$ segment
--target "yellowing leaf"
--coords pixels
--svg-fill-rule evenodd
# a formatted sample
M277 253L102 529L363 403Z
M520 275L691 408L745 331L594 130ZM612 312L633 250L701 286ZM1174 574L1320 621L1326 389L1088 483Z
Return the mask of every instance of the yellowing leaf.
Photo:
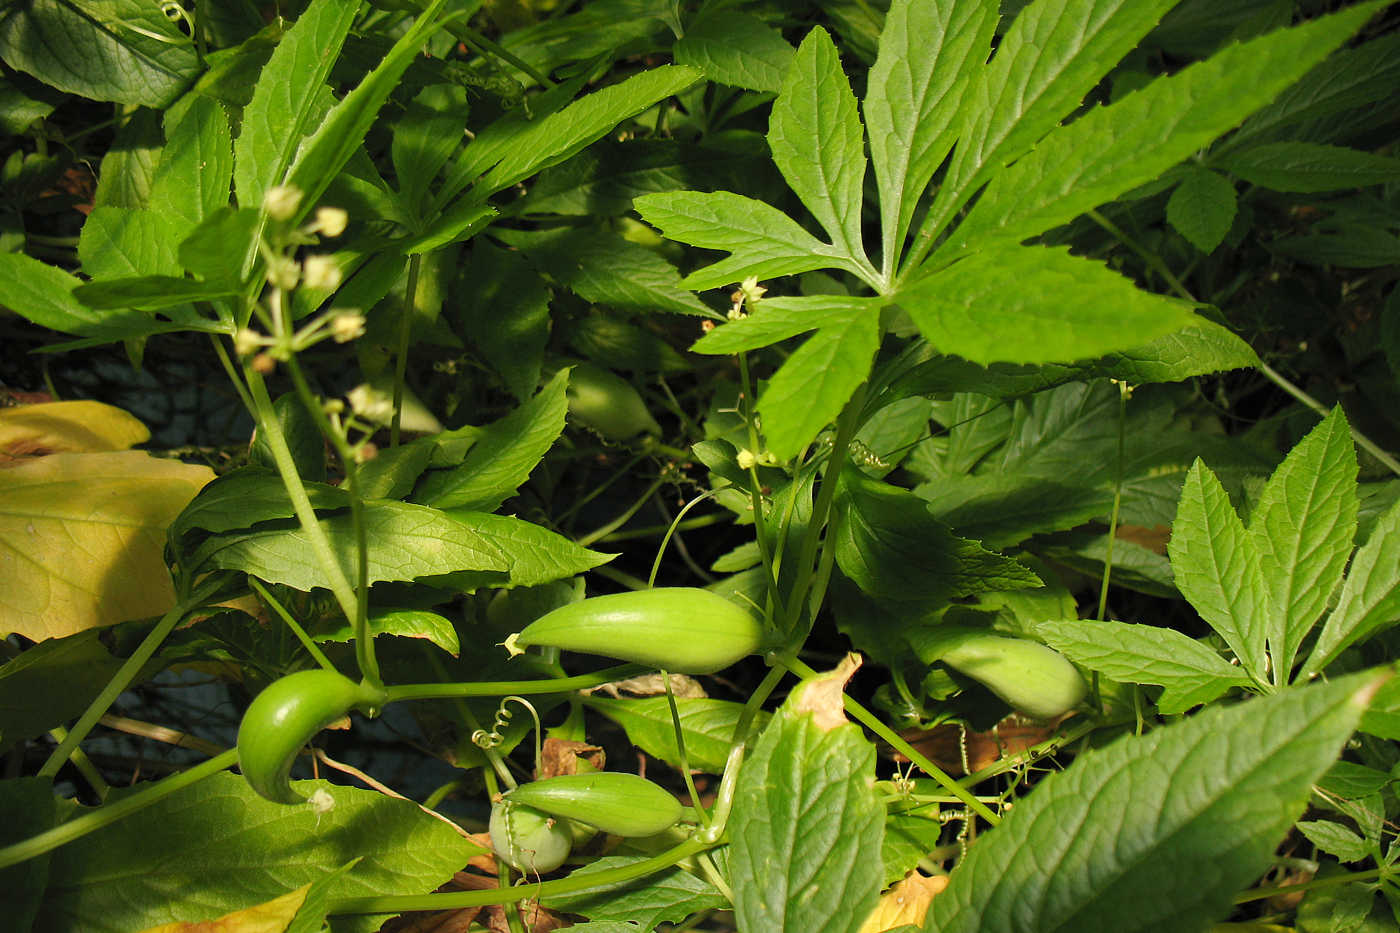
M138 450L102 453L60 454L13 462L0 470L0 637L16 632L37 641L165 612L174 602L173 591L162 556L166 527L214 474L208 468L158 459Z
M149 928L142 933L285 933L304 901L312 885L307 884L285 895L259 905L231 913L212 921L192 922L174 922Z
M787 704L793 713L811 713L818 728L825 733L848 723L844 710L844 688L864 660L858 654L848 653L834 670L816 675L805 680L794 689Z
M947 875L923 876L916 872L898 883L882 895L877 905L860 928L859 933L880 933L910 924L921 926L933 898L947 887L949 880Z
M0 411L0 462L31 456L68 452L96 452L124 450L149 439L149 431L138 419L121 409L95 401L65 401L28 405Z

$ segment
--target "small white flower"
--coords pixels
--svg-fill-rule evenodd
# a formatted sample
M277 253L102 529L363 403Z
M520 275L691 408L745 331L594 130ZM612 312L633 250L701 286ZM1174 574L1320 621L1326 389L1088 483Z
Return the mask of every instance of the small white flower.
M318 231L328 237L338 237L346 230L348 223L348 214L344 209L333 207L319 207L315 215L315 224Z
M303 265L303 281L307 288L330 290L338 288L342 280L342 274L339 266L335 259L329 255L320 254L307 257Z
M300 205L302 194L301 190L293 186L285 185L279 185L271 188L266 192L263 201L264 210L273 220L285 222L291 220L295 215Z
M336 343L345 343L364 335L366 328L366 320L364 315L357 311L345 311L335 315L331 322L330 331Z
M294 260L288 257L278 256L269 260L266 276L268 282L276 288L287 291L296 287L301 275L301 266Z
M233 337L236 354L241 358L249 356L256 352L262 345L262 338L255 332L247 328L242 328Z
M392 398L385 393L377 390L367 384L360 384L347 393L347 400L355 413L366 420L378 424L385 424L391 420L393 412Z

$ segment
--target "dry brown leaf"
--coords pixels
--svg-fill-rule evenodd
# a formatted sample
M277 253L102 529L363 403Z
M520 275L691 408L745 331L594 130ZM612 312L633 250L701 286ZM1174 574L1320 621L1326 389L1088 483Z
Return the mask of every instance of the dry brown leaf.
M562 775L571 775L579 772L579 759L585 761L589 767L584 770L603 770L605 766L605 755L602 748L587 743L547 737L542 745L540 773L536 777L540 779Z
M831 731L848 722L844 712L844 688L861 664L863 659L857 654L849 653L834 670L809 678L795 688L790 701L792 711L797 713L808 712L812 714L816 725L823 731Z

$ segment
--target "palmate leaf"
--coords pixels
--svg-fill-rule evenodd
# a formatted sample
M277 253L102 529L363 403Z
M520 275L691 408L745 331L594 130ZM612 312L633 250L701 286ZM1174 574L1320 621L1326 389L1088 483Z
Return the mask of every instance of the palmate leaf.
M1215 474L1197 458L1185 480L1168 547L1176 585L1202 618L1223 638L1254 680L1264 684L1267 661L1265 651L1271 607L1253 536L1249 535Z
M1347 647L1367 636L1400 620L1400 503L1396 503L1378 520L1365 544L1357 550L1335 607L1325 623L1310 657L1298 676L1300 680L1324 669Z
M935 898L923 929L934 933L1200 933L1230 911L1232 895L1266 869L1275 848L1304 809L1314 783L1335 760L1378 684L1376 677L1361 675L1208 711L1140 737L1127 737L1081 757L1071 769L1049 776L970 852L954 871L948 889Z
M824 28L815 27L801 44L773 108L768 137L774 161L788 183L832 238L832 242L852 259L864 257L860 219L865 168L864 139L855 99L841 67L834 43Z
M989 66L974 78L959 109L965 116L953 158L922 232L931 238L993 173L1028 152L1082 102L1109 69L1139 42L1178 0L1068 0L1059 3L1041 2L1026 6L1003 37Z
M1248 528L1269 595L1270 617L1269 641L1277 682L1285 682L1299 647L1340 583L1353 547L1359 504L1356 492L1358 466L1345 414L1338 406L1296 446L1273 474L1250 515Z
M886 268L891 270L917 202L939 164L944 160L960 128L958 113L980 57L985 55L998 15L998 4L991 2L957 2L953 0L897 0L890 6L880 38L879 55L870 71L863 107L881 206L881 232Z
M1195 318L1187 304L1144 292L1100 263L1070 255L1065 249L1008 245L987 248L898 292L893 300L906 311L935 349L983 364L998 362L1025 363L1068 362L1135 347L1193 324Z
M781 460L792 458L837 416L858 386L866 379L879 339L879 317L858 303L847 319L821 328L788 358L760 395L757 404L769 450Z
M1019 241L1064 223L1151 180L1205 146L1269 100L1358 29L1378 7L1370 3L1233 46L1170 77L1161 78L1111 106L1094 109L1066 127L1053 130L1031 152L995 176L976 205L938 253L947 259L990 238Z

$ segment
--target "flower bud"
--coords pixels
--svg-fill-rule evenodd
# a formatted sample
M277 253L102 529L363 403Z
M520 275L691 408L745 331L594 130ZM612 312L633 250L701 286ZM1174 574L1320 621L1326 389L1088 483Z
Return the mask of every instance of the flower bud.
M293 218L299 208L303 193L297 187L286 185L278 185L268 189L263 200L263 207L270 218L277 221L286 222Z

